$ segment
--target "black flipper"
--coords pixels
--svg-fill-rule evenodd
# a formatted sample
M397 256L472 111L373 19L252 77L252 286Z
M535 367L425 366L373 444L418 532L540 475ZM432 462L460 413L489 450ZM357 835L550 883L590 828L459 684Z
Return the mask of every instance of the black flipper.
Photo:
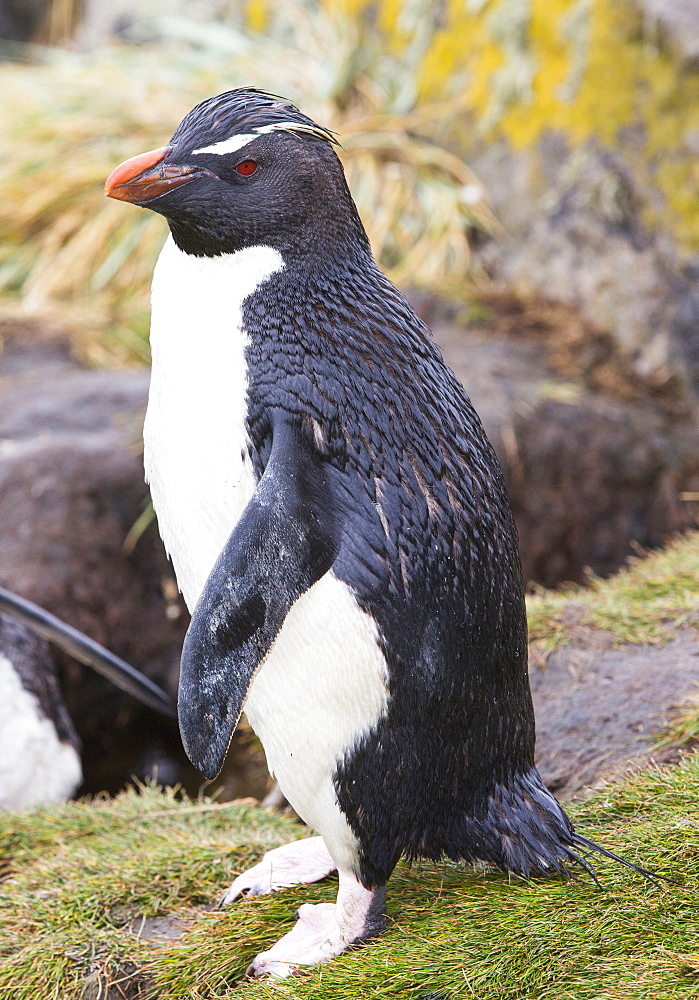
M331 495L330 470L301 431L282 417L275 427L270 459L253 495L216 562L193 613L192 620L184 642L178 700L179 721L183 744L192 763L209 779L220 771L251 680L276 638L293 603L331 568L338 550L341 523Z
M10 614L44 639L53 643L80 662L93 668L122 690L130 694L149 707L171 718L175 716L175 709L172 699L156 684L129 664L84 634L33 603L0 587L0 610Z

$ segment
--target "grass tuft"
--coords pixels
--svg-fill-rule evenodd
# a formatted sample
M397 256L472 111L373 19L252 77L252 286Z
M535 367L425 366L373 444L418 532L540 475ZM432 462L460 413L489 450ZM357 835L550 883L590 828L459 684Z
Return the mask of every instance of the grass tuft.
M631 558L626 567L609 579L591 578L587 587L575 586L558 591L540 591L527 600L530 641L537 642L544 654L575 637L581 628L596 628L608 633L616 643L632 643L651 644L665 642L682 626L699 627L699 532L692 532L673 540L663 549L644 556Z
M541 590L526 600L532 657L542 662L555 649L572 641L588 641L590 629L598 630L610 637L614 644L660 644L668 641L682 628L699 628L699 532L693 531L669 541L667 548L629 559L627 566L608 579L592 578L586 587L576 585L557 591ZM699 703L683 711L668 725L654 744L654 749L692 745L699 740Z
M150 788L126 792L110 802L76 803L28 813L0 815L0 855L5 859L4 880L0 885L0 996L63 999L79 995L87 982L104 992L120 979L122 990L156 991L161 1000L276 997L356 1000L357 996L398 1000L423 997L574 1000L674 1000L699 996L696 972L699 830L694 820L699 804L699 755L674 768L649 772L572 808L580 831L629 858L682 880L683 887L646 880L602 858L598 865L601 889L585 878L566 883L542 878L527 882L492 872L476 872L454 863L399 865L389 887L389 931L369 944L287 982L273 984L242 979L250 959L291 927L293 911L303 902L333 900L337 885L332 881L238 904L223 911L209 909L237 873L269 848L306 832L291 820L247 804L205 805L177 801L173 793ZM156 917L177 927L181 936L161 943L138 936L146 918Z

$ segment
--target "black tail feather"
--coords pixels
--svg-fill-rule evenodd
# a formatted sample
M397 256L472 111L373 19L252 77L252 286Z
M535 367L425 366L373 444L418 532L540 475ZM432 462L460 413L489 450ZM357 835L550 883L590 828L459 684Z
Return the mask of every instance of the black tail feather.
M652 880L665 882L679 886L684 884L675 879L644 867L628 860L591 840L573 832L571 839L576 846L589 854L600 854ZM592 869L591 874L595 871L589 863L585 862L568 849L571 856L576 857L576 861L588 870ZM595 872L593 876L599 885Z
M593 865L579 854L566 846L564 849L567 858L572 860L576 865L584 870L593 880L600 889L602 886L597 874L596 870ZM564 868L568 878L578 878L577 871Z
M573 824L551 792L545 786L535 767L525 773L517 775L505 785L498 785L489 800L486 813L477 820L461 824L458 848L451 856L459 855L468 860L476 859L494 864L502 870L515 873L527 878L536 873L551 877L559 876L571 880L583 872L590 876L597 885L602 886L592 860L595 855L602 855L648 878L681 886L681 882L625 859L614 852L575 832ZM475 843L474 831L479 838Z

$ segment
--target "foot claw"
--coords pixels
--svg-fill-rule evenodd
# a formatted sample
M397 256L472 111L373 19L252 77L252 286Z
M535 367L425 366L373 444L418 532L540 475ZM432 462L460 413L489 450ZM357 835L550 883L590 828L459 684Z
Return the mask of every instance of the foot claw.
M262 978L266 976L280 979L301 974L301 970L296 966L287 963L270 961L270 962L261 963L257 968L254 961L248 967L246 974L246 978Z
M272 888L265 888L263 883L258 882L250 884L246 884L246 876L252 874L253 870L238 877L227 891L223 893L217 906L222 909L239 898L247 898L265 894L274 891Z

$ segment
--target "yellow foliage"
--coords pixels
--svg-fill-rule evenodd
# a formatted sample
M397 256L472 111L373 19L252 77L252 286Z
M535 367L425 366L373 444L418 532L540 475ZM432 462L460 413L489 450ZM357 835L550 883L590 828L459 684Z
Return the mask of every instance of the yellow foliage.
M0 217L0 294L18 296L27 308L39 309L57 301L83 311L86 329L109 323L118 334L118 351L126 358L145 351L149 274L165 229L160 219L139 217L105 201L100 191L103 178L118 160L163 141L188 106L229 86L257 85L294 98L312 116L342 133L344 163L380 263L398 281L438 290L463 289L469 258L467 227L497 231L481 183L448 150L455 142L467 157L475 141L505 139L516 150L533 149L548 129L558 131L574 148L592 139L617 151L641 185L660 191L664 198L648 199L647 221L671 230L685 248L699 250L699 75L661 42L630 0L372 0L244 0L245 30L223 25L221 46L210 53L180 41L156 50L114 48L95 58L69 57L47 66L3 66L0 70L6 112L0 124L0 195L13 210Z
M264 31L269 18L271 5L274 0L248 0L246 8L246 19L249 26L253 31L260 32Z
M0 128L0 201L12 210L0 214L0 310L21 308L35 315L55 311L75 330L78 350L93 363L146 360L150 278L166 229L164 219L106 200L101 190L106 176L121 159L163 143L185 111L204 98L233 86L252 85L287 95L318 120L341 135L340 155L379 264L400 284L463 294L470 259L468 231L475 227L494 232L499 227L488 208L484 188L462 160L439 143L439 117L427 106L414 110L413 75L397 60L380 62L381 48L369 49L372 36L361 36L356 19L350 22L336 8L326 15L301 0L280 7L254 0L245 8L248 19L270 17L263 36L225 26L236 56L172 45L157 48L113 46L93 55L58 55L45 65L0 65L0 85L7 107ZM365 62L375 68L371 77L364 69Z
M695 163L699 118L699 73L682 67L678 56L660 43L631 0L448 0L436 17L436 7L421 0L319 0L326 10L340 8L355 19L367 18L376 10L374 30L381 32L385 48L395 56L413 60L418 104L463 98L461 106L482 138L505 137L514 149L530 149L547 130L558 130L575 146L592 138L606 146L622 150L623 158L642 182L659 188L666 205L648 210L648 221L671 229L685 248L699 250L699 171ZM634 125L639 130L632 144L624 139Z

